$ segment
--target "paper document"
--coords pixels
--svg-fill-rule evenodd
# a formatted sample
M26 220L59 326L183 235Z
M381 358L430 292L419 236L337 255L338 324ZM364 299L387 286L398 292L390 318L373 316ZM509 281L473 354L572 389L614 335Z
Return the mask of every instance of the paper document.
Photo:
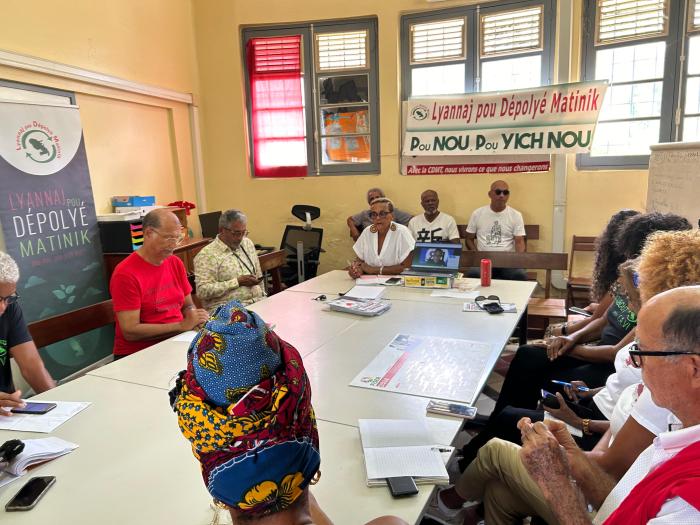
M481 312L488 313L481 308L474 302L465 302L463 305L463 312ZM503 309L505 313L517 313L516 306L514 303L500 303L500 305Z
M460 299L473 299L477 297L479 293L478 291L464 291L453 289L443 290L437 289L432 291L431 296L436 297L446 297Z
M190 330L182 333L175 336L170 340L174 341L191 343L198 333L198 332Z
M374 275L364 275L355 280L356 285L362 286L377 285L383 285L394 276Z
M436 446L428 428L423 420L364 419L360 419L358 423L364 455L368 485L383 484L386 477L408 476L419 478L415 481L438 483L447 482L448 476L440 450L444 447Z
M473 403L480 392L479 388L488 376L495 361L494 351L489 343L459 339L405 334L398 334L378 353L374 359L357 374L350 384L352 386L420 396L466 403Z
M49 433L81 411L88 407L92 403L88 402L78 402L52 401L41 399L41 402L52 403L56 403L57 407L45 414L16 414L6 417L0 417L0 430L8 430L34 432Z
M378 286L356 286L344 294L344 298L348 298L362 300L372 300L380 298L384 292L385 288Z
M583 433L582 430L565 423L567 428L572 436L583 437ZM561 420L553 416L549 413L545 411L544 414L544 420L561 421Z
M13 481L26 473L29 466L48 461L69 453L78 447L78 445L56 437L50 437L39 439L28 439L22 440L25 446L23 451L10 462L3 472L0 472L0 487Z

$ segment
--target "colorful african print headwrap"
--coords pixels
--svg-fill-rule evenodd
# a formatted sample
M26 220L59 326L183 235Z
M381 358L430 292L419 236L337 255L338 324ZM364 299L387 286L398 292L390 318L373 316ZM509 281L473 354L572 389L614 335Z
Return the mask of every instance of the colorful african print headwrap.
M241 512L259 515L268 514L286 509L300 496L319 469L320 461L318 435L311 399L310 385L298 351L271 331L257 314L247 310L235 301L219 308L192 342L188 351L188 364L171 396L172 405L177 414L180 430L191 443L194 455L201 463L202 474L208 490L215 499Z

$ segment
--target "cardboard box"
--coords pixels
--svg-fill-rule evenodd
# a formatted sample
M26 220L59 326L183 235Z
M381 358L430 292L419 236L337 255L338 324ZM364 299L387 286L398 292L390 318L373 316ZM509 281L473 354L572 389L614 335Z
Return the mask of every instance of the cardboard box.
M113 196L111 200L113 207L136 207L151 206L155 205L155 196Z

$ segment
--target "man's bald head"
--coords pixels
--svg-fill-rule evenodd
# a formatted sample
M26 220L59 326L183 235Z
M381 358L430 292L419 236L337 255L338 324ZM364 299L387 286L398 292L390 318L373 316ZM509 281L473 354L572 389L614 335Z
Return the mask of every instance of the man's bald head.
M491 184L490 189L492 191L498 188L499 189L509 189L508 183L503 180L498 180L496 181L495 181Z
M678 339L695 340L695 346L700 345L700 285L675 288L661 293L648 300L639 312L638 323L639 328L656 339L662 340L667 344Z
M492 182L488 195L491 200L491 210L498 212L502 211L505 209L509 196L509 186L504 180L500 180Z
M165 208L157 208L149 212L144 216L142 225L144 230L149 227L154 228L160 228L165 224L173 224L173 220L179 224L179 220L173 212Z

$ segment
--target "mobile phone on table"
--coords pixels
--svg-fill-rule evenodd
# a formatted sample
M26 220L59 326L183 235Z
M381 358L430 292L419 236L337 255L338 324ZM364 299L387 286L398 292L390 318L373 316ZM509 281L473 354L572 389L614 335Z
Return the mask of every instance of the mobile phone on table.
M576 314L582 315L586 317L590 317L594 314L584 309L576 307L569 307L569 312Z
M11 410L13 413L24 414L34 414L38 415L45 414L50 411L57 407L56 403L28 402L27 402L23 408L14 408Z
M402 476L400 477L392 477L386 478L388 486L392 496L396 498L418 494L418 489L415 482L411 476Z
M32 477L15 495L6 505L5 511L25 511L34 508L38 502L53 484L57 479L53 476Z
M397 277L393 277L388 279L383 283L386 285L395 285L400 283L401 282L401 278Z

